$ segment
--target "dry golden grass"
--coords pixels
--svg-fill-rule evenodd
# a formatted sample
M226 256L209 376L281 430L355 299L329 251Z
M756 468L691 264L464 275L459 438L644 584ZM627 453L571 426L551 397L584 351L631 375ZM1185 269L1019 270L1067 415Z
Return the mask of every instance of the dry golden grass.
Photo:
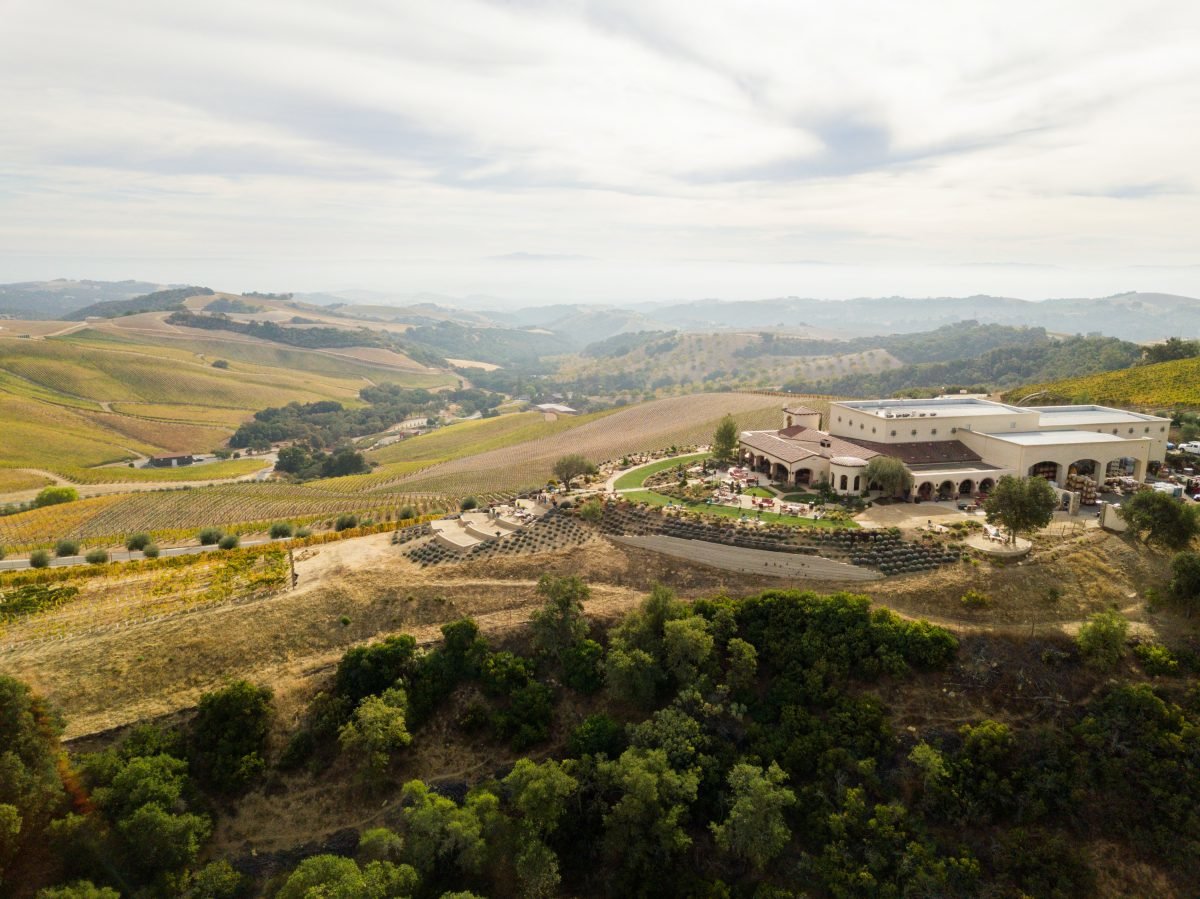
M20 469L10 469L0 468L0 494L4 494L39 489L51 483L50 480L41 475Z

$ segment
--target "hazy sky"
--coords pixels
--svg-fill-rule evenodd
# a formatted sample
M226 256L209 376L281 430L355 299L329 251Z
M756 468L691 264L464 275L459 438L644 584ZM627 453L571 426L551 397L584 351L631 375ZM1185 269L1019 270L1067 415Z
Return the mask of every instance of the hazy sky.
M1200 4L1193 2L752 2L381 0L228 2L2 0L0 15L0 281L78 276L192 282L223 289L304 290L348 288L490 294L530 301L998 293L1032 298L1153 290L1200 295Z

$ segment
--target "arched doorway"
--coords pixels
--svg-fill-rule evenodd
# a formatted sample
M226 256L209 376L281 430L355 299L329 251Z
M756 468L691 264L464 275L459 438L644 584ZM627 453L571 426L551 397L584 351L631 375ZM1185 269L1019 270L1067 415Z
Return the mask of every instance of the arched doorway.
M938 494L939 498L949 498L953 496L955 492L955 486L953 482L949 480L946 480L941 483L938 488Z
M1030 467L1028 473L1029 477L1041 477L1051 481L1058 482L1059 464L1051 461L1044 461L1035 464Z
M804 468L795 472L794 481L797 486L812 484L812 469Z
M1100 463L1093 459L1080 459L1068 465L1067 476L1076 475L1090 478L1098 482L1101 479L1097 476L1101 469Z
M847 490L848 479L847 475L844 474L840 476L839 483L839 488L842 492Z
M959 484L958 490L959 496L970 496L974 491L974 482L970 479L966 479Z
M934 488L932 482L923 482L918 486L917 495L922 501L929 501L932 497Z
M995 488L995 482L989 478L982 479L979 484L979 493L989 493Z
M1110 478L1129 477L1137 477L1138 465L1139 460L1129 457L1124 457L1110 461L1106 467L1106 477Z
M789 474L786 466L780 463L775 463L772 465L771 476L772 481L786 484Z

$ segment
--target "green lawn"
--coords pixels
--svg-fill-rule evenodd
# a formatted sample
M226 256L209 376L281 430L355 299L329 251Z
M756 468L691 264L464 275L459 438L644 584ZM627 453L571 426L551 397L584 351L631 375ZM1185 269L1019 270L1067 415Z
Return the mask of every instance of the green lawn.
M774 498L776 494L765 488L756 486L744 490L743 493L745 495L762 498Z
M632 502L643 502L651 505L664 506L671 504L683 507L689 511L709 516L739 519L744 515L749 519L759 519L757 512L720 505L710 505L703 503L682 502L650 490L638 490L622 494L624 498ZM795 516L763 512L760 520L770 523L777 523L794 526L826 528L858 528L858 523L851 521L833 521L826 519L816 520Z
M820 495L813 493L791 493L782 497L784 502L795 503L809 503L820 501Z
M648 477L661 471L673 468L681 463L689 466L711 456L707 453L700 453L690 455L673 457L655 462L632 470L620 476L614 484L614 489L619 490L642 487Z

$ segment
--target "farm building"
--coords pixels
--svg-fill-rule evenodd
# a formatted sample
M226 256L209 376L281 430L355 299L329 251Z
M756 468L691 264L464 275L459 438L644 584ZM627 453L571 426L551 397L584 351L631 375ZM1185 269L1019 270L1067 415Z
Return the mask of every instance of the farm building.
M933 399L895 399L832 402L824 430L816 411L792 405L784 409L784 427L776 431L745 431L740 436L741 459L779 482L804 486L827 480L838 493L859 493L868 488L862 471L873 456L884 455L901 459L914 477L913 496L927 499L937 496L968 496L988 491L1002 475L1041 476L1064 488L1069 477L1087 477L1100 484L1105 478L1129 475L1142 481L1150 462L1164 460L1169 419L1095 405L1019 407L976 397L956 396Z
M174 455L164 455L154 456L149 459L149 465L153 467L158 467L162 468L183 466L193 464L195 460L193 456L189 454L176 454Z

